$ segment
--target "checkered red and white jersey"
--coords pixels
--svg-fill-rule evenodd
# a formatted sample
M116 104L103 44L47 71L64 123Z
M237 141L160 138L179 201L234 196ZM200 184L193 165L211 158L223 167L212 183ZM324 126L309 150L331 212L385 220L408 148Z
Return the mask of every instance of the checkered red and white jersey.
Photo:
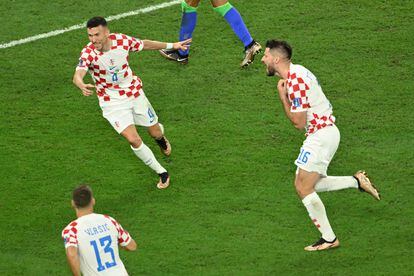
M291 104L291 112L307 112L307 120L306 135L312 134L318 130L334 124L335 118L333 115L332 107L322 90L322 89L313 73L301 65L291 64L287 79L288 97Z
M138 52L144 48L143 41L123 34L114 33L109 35L112 45L109 51L105 52L98 51L91 42L86 45L81 52L78 67L77 65L76 70L87 70L91 75L95 83L97 93L100 105L105 106L117 104L121 101L139 96L142 85L141 80L133 74L128 62L129 51Z
M62 232L62 237L66 248L72 246L77 247L80 260L80 267L83 275L128 275L124 266L119 256L119 252L118 245L123 246L127 246L132 239L128 232L114 219L106 215L92 213L81 217L70 223Z

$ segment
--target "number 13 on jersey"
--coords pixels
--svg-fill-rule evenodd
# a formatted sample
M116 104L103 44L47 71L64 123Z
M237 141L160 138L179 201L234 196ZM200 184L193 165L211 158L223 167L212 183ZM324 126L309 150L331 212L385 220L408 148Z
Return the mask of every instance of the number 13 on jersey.
M95 254L98 266L97 269L98 273L99 272L117 265L115 259L115 255L112 247L111 246L112 240L110 235L109 235L99 239L99 245L96 240L90 242L91 245L94 249ZM113 262L105 262L105 265L102 264L99 247L103 247L105 253L110 254L112 261Z

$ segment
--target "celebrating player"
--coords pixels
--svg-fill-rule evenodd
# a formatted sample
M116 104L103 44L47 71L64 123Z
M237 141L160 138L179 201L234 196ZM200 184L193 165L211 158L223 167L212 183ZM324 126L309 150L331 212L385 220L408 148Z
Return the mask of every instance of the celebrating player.
M137 132L135 125L146 126L150 135L154 138L164 154L169 156L171 152L171 145L164 135L163 126L158 123L158 118L142 88L142 82L132 71L128 62L129 51L138 52L142 50L154 50L165 49L186 50L191 39L181 42L169 43L147 40L142 40L122 34L110 33L105 19L101 17L93 17L87 23L87 31L90 42L81 51L80 59L73 78L73 82L82 92L83 96L89 96L93 93L92 89L96 89L103 115L118 133L127 139L135 155L158 174L160 179L156 187L163 189L169 186L170 178L167 170L160 165L153 153L143 142ZM94 80L95 85L84 83L83 79L88 71Z
M131 237L129 233L114 219L106 215L98 214L94 213L95 200L90 186L82 185L73 190L72 205L76 212L77 219L71 222L62 232L63 237L66 250L67 261L74 276L87 275L123 275L127 276L128 274L119 256L118 245L128 251L135 251L137 247L136 243Z
M292 49L288 42L276 40L268 40L262 62L266 65L268 76L276 76L281 78L277 86L281 103L287 116L294 126L299 129L306 129L306 138L302 146L298 157L295 162L297 166L295 186L297 192L308 212L311 219L322 235L319 241L306 247L305 250L310 251L323 250L340 246L339 242L330 225L324 205L316 192L332 191L349 188L357 188L370 194L376 199L381 200L378 191L363 171L359 171L353 176L327 176L327 169L338 147L340 139L340 133L335 124L335 118L332 113L332 107L322 90L315 76L303 66L291 63Z
M240 65L241 67L245 67L252 63L255 56L261 51L261 45L254 40L250 34L241 16L235 7L234 7L226 0L211 0L211 4L213 5L213 9L222 16L223 16L243 44L245 56ZM192 34L195 28L197 20L197 8L201 0L182 0L182 18L179 36L179 41L192 38ZM173 50L165 49L160 51L161 55L168 59L176 61L184 64L188 63L189 49L183 50Z

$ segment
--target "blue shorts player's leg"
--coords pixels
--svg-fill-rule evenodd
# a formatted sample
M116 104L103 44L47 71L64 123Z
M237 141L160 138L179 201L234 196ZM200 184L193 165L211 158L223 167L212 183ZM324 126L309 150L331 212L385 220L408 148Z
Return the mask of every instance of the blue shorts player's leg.
M179 42L187 39L192 38L193 33L196 26L197 20L197 8L200 0L183 0L181 5L182 9L182 17L179 35ZM176 61L180 63L184 64L188 63L189 48L186 50L160 50L161 55L168 59Z
M241 64L242 67L247 66L254 60L254 56L260 52L261 48L260 44L254 41L243 20L240 14L235 7L232 6L228 1L222 0L211 0L212 3L216 12L223 16L245 47L245 56Z
M182 17L180 30L179 37L179 41L182 41L191 38L197 22L197 8L198 2L194 3L195 2L188 1L189 3L183 0L182 5ZM189 47L187 50L183 51L184 50L179 50L179 54L182 56L188 56L189 52ZM192 6L192 5L196 5L197 6Z

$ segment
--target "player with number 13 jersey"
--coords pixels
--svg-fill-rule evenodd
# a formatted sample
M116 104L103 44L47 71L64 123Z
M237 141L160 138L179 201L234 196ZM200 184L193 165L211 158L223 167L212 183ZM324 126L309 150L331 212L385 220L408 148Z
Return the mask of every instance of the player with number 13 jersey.
M137 246L135 242L127 231L112 217L105 215L94 213L93 209L95 202L91 188L85 185L81 185L73 191L72 205L76 211L77 219L68 224L62 232L67 258L72 271L73 275L103 275L128 275L123 263L119 256L119 246L129 251L135 251Z

